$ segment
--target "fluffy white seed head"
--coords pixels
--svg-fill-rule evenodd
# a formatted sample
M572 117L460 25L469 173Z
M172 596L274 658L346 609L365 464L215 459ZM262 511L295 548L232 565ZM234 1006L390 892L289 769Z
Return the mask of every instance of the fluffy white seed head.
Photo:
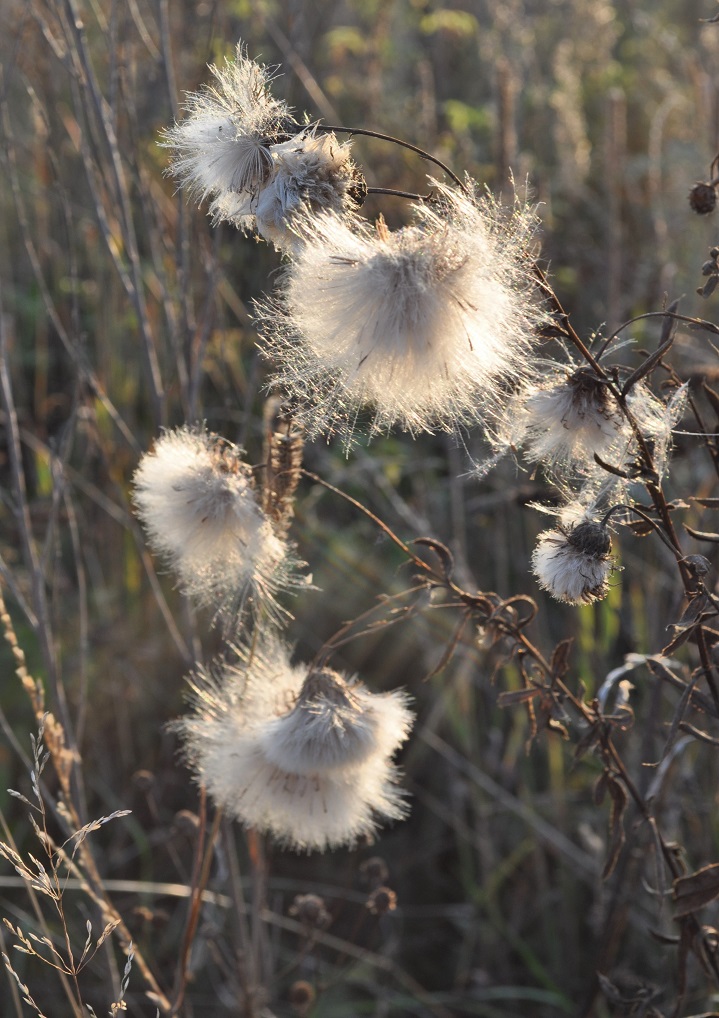
M296 250L302 243L292 225L298 211L314 214L327 210L342 214L356 207L355 195L360 180L357 169L351 158L351 143L339 143L333 134L323 134L307 130L284 142L270 145L271 168L263 187L250 196L224 192L215 199L210 208L216 222L227 220L244 231L253 228L279 250Z
M249 597L270 599L275 589L287 579L288 561L287 545L275 532L259 508L251 471L242 461L240 449L201 429L180 428L163 434L150 452L143 456L133 478L135 507L154 550L163 555L178 574L185 592L205 603L228 609L233 605L241 605Z
M399 725L399 730L375 739L373 748L365 741L359 754L356 748L363 740L349 738L355 762L337 760L337 743L331 751L317 741L317 730L305 731L305 739L276 723L293 715L307 680L307 669L290 666L288 650L276 640L244 654L241 664L196 674L193 681L193 714L175 724L184 742L185 754L197 777L218 805L243 824L272 834L280 843L299 850L321 850L355 843L361 836L372 835L381 819L399 819L407 813L402 794L397 786L398 774L390 759L391 752L406 738L411 719L401 696L385 711L385 723L391 720ZM301 770L277 764L277 752L269 753L267 748L288 734L303 765ZM312 751L316 756L314 768L311 764Z
M622 431L626 431L627 423L604 383L589 369L578 369L556 384L545 386L533 386L524 397L520 412L515 416L514 426L524 430L524 452L529 461L545 462L552 468L583 466L593 462L593 454L606 455Z
M188 95L185 105L186 118L165 132L163 143L175 152L169 171L200 198L226 193L255 194L268 178L272 169L270 144L291 112L285 103L273 97L269 90L272 72L246 57L242 45L238 44L235 60L226 60L222 68L210 67L216 83Z
M611 540L606 525L585 519L581 522L546 531L539 535L539 541L532 558L533 571L542 587L558 600L574 604L590 603L605 597L609 588L609 577L612 567L611 554Z
M407 707L407 697L401 692L373 694L360 683L349 682L338 673L328 669L310 672L304 682L294 707L289 713L277 718L266 726L261 737L261 745L268 759L282 770L302 774L352 768L372 756L389 757L407 737L412 723L412 716Z
M572 473L587 477L602 471L595 461L595 455L621 469L629 466L637 451L637 437L628 417L612 394L605 380L598 377L590 367L575 367L560 371L553 363L537 362L537 379L523 385L510 402L498 421L496 445L520 447L528 461L542 464L552 475L560 478ZM627 395L627 408L643 436L649 440L656 440L666 429L666 408L641 381Z
M432 207L415 207L416 225L392 232L380 221L375 229L354 219L331 214L302 218L297 227L303 242L287 272L280 300L259 308L266 353L279 364L277 379L305 408L308 427L314 432L333 427L351 431L356 415L367 404L373 409L375 430L384 430L396 424L412 432L455 427L458 423L481 421L496 411L510 384L515 384L528 370L538 312L531 298L530 264L525 249L534 219L525 207L508 219L488 197L471 197L434 182L440 200Z

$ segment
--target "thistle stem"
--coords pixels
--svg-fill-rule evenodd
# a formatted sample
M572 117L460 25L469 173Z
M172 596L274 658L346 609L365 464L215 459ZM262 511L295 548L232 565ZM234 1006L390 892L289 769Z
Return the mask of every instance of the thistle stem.
M432 197L431 193L427 195L423 195L415 193L388 188L373 187L367 186L367 194L378 194L394 196L419 201L428 201Z
M641 314L633 317L623 323L609 336L605 339L597 355L598 359L602 357L611 343L630 325L643 319L656 318L667 318L699 327L704 327L713 332L718 332L717 328L713 323L707 322L701 319L683 315L670 311L656 311Z
M403 140L390 135L368 129L342 127L319 124L317 129L330 133L345 133L353 136L357 135L370 137L375 139L389 142L408 149L428 161L433 163L442 169L465 194L468 189L458 176L445 164L440 160L419 147Z

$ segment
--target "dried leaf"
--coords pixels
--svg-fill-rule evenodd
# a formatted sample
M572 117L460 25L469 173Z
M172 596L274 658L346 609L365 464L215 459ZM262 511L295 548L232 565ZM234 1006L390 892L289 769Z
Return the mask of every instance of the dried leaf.
M497 699L497 705L503 708L512 706L518 703L523 703L528 701L539 695L540 691L536 688L529 688L511 691L507 691L500 693Z
M653 533L655 528L651 524L645 520L639 519L628 523L627 525L634 535L638 537L646 537Z
M553 676L561 679L566 675L569 669L569 661L570 653L573 642L573 638L570 637L557 644L553 651L550 663Z
M713 863L689 875L680 877L675 880L673 886L673 899L675 903L675 917L687 916L719 897L719 863Z
M674 341L674 336L672 332L664 342L662 342L655 352L647 357L644 362L634 370L624 384L621 391L622 396L626 396L636 384L637 384L652 371L672 345Z
M611 773L606 772L606 786L611 798L611 804L609 821L610 839L607 859L602 874L602 879L608 879L615 867L625 840L623 824L623 818L627 803L627 795L624 788Z
M662 651L663 656L670 653L682 645L692 636L695 629L706 620L719 614L714 606L710 597L706 594L698 594L689 602L678 623L672 624L670 628L678 630L677 634Z
M687 627L686 629L682 629L666 646L662 648L662 654L670 654L674 652L687 642L692 636L695 627Z
M566 726L558 720L552 717L550 717L547 722L547 728L552 731L560 735L564 741L568 741L570 738L569 732Z
M660 345L663 344L673 337L678 327L678 320L672 316L677 314L681 298L673 300L664 310L667 316L663 319L660 337Z
M719 543L719 533L714 533L697 531L685 524L683 524L684 528L689 535L696 539L713 543Z
M430 548L437 556L440 560L445 579L451 579L454 569L454 559L449 549L439 541L431 538L421 538L415 539L412 543L416 545L420 545Z
M719 281L719 276L713 275L708 278L706 283L701 287L697 289L697 293L701 296L707 298L714 292Z

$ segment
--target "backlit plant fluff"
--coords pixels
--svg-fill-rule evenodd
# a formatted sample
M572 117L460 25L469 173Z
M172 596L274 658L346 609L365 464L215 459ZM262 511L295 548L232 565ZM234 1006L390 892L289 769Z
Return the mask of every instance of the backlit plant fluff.
M315 214L327 209L341 214L355 209L361 189L359 174L351 158L350 142L340 143L334 134L319 134L311 130L306 130L287 140L269 147L271 171L264 186L251 193L239 194L235 191L225 191L213 201L210 210L216 223L225 220L245 231L254 229L279 250L294 250L301 242L292 225L295 214L304 208Z
M285 846L310 851L354 844L360 837L372 835L381 819L400 819L407 813L391 756L408 736L412 721L405 693L371 694L363 685L328 670L314 671L289 664L289 651L276 640L250 652L242 650L239 664L218 666L213 672L200 671L193 679L193 713L175 724L184 741L187 760L218 806L245 825L270 833Z
M510 403L501 423L502 440L521 447L526 460L543 464L551 473L562 475L568 470L586 474L597 470L594 454L620 468L626 463L634 451L635 435L627 414L622 410L605 379L598 377L590 367L578 367L571 371L558 372L556 365L542 365L547 374L525 386ZM627 407L644 438L655 438L663 434L666 427L666 407L650 391L646 385L639 383L627 395Z
M604 524L585 519L581 522L546 531L539 535L538 544L532 556L533 571L542 587L558 600L573 604L589 603L605 598L609 589L609 577L612 569L611 550L611 540L608 529Z
M270 175L272 168L270 145L292 113L286 104L272 95L269 88L273 72L246 57L242 45L238 43L235 60L226 60L223 68L209 67L218 84L187 95L185 106L187 117L164 133L164 144L176 152L169 169L191 192L202 198L230 193L249 196L255 195Z
M290 564L287 544L275 532L258 505L252 472L241 458L241 451L230 443L202 429L182 428L162 434L151 451L142 457L134 477L134 504L154 550L166 558L178 575L185 593L230 615L240 610L249 598L271 607L273 593L289 580Z
M240 43L234 60L226 60L224 69L210 68L218 84L188 95L185 105L187 117L164 133L164 144L176 152L169 169L200 200L212 196L210 211L215 223L227 220L243 231L254 230L280 250L290 249L298 245L298 237L291 229L293 215L303 206L315 213L327 209L341 213L353 210L361 199L363 180L351 158L351 142L340 143L332 133L322 134L311 128L299 128L285 103L273 97L268 86L273 76L268 69L247 58Z
M357 414L366 404L372 408L376 432L397 425L412 432L454 428L458 423L484 421L496 410L509 383L516 384L528 369L539 310L534 300L526 246L535 222L531 210L518 205L512 218L505 215L488 196L478 197L432 182L438 201L414 206L415 225L391 232L381 220L375 225L331 214L302 218L297 228L304 242L287 270L280 298L258 307L265 352L279 367L276 380L294 396L311 432L331 428L352 432Z
M405 695L400 692L374 694L358 681L349 681L336 671L325 668L308 672L291 711L268 723L261 738L263 750L270 761L287 772L308 773L352 768L374 756L388 758L409 733L412 717L407 708Z

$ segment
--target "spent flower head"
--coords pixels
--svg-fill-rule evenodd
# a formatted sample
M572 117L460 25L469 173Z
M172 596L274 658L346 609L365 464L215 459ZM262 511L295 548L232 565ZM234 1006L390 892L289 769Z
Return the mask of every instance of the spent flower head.
M407 737L412 724L412 715L408 709L406 695L399 691L374 695L361 683L347 679L337 672L325 668L308 672L291 711L269 722L260 738L266 757L286 772L310 773L319 769L328 771L354 767L374 755L388 758Z
M558 600L573 604L589 603L605 598L609 589L609 577L612 569L611 550L611 540L607 525L585 518L580 521L540 533L532 559L533 571L542 587Z
M573 364L563 368L545 360L536 363L536 377L522 386L499 417L496 432L495 444L500 447L509 445L520 448L528 461L542 464L552 476L559 477L575 474L586 477L598 472L595 455L619 468L626 467L637 453L636 427L644 438L656 440L665 434L667 424L665 404L655 397L644 382L637 383L626 396L626 412L613 393L608 378L599 376L592 367Z
M286 540L277 534L259 507L252 471L242 460L241 449L202 428L182 428L164 433L142 458L134 476L134 504L154 550L165 557L178 576L185 592L233 619L238 617L247 603L274 608L274 593L293 582L293 563Z
M316 129L305 129L295 136L269 147L270 167L262 187L251 193L240 194L233 190L224 191L216 197L209 209L216 222L227 220L244 231L256 229L259 235L283 252L295 250L303 243L292 225L298 213L314 215L327 210L340 214L351 212L361 203L362 178L351 157L351 142L340 143L333 133L318 133Z
M373 430L378 431L397 425L412 432L454 428L461 423L484 422L495 413L511 387L528 372L540 310L532 296L531 262L525 249L535 223L533 211L518 205L513 216L506 215L489 196L478 196L433 182L437 201L414 206L415 225L391 232L381 220L373 227L354 218L330 214L303 217L295 226L302 240L287 270L279 298L257 306L265 352L278 366L276 381L290 392L311 434L334 428L351 435L358 414L367 405L374 414Z
M292 113L285 103L272 95L269 88L273 71L247 58L243 45L238 43L234 60L226 59L223 67L210 66L216 82L188 95L185 104L186 118L164 132L163 144L175 151L169 170L191 192L202 198L224 194L253 195L264 185L272 170L271 145Z
M175 724L184 741L187 760L216 803L243 824L270 833L283 844L298 850L319 850L353 844L361 837L371 835L381 819L399 819L407 813L397 782L398 774L390 758L409 733L411 717L403 694L371 694L353 680L333 677L332 682L354 690L355 702L338 711L336 703L328 708L327 683L317 684L306 667L290 665L288 649L278 641L270 639L250 652L241 648L239 664L222 664L210 672L200 671L194 678L193 714ZM337 726L345 733L346 751L341 736L328 734Z

